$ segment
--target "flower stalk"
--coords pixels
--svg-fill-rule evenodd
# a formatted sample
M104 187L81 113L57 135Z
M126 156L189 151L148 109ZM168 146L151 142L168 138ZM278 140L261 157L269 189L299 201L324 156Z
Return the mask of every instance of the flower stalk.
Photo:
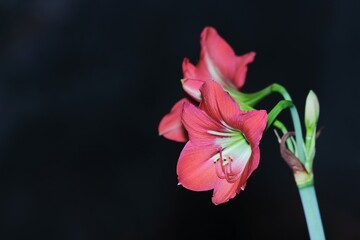
M311 240L324 240L325 238L325 234L324 234L322 222L320 213L317 199L314 185L310 185L302 188L299 188L299 192L306 220L307 226Z

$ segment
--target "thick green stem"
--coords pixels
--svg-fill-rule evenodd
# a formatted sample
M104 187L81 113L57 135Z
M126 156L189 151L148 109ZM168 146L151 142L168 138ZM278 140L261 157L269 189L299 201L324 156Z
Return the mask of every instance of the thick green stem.
M320 213L319 209L315 190L314 185L310 185L312 186L302 187L304 188L299 188L299 192L301 199L304 212L310 237L311 240L325 240L325 236L324 232Z

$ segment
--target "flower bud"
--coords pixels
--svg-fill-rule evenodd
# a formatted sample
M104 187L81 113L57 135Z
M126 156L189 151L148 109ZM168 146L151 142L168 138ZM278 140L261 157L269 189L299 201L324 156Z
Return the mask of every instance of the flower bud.
M305 141L306 157L307 159L305 165L306 169L310 171L311 173L313 160L315 155L316 135L317 124L319 116L319 108L320 110L318 98L315 93L311 90L310 91L307 97L305 107L305 118L306 136Z
M315 127L315 130L319 116L319 109L320 111L319 103L318 99L315 93L311 90L310 91L307 97L305 107L305 125L308 132L310 130L312 133Z

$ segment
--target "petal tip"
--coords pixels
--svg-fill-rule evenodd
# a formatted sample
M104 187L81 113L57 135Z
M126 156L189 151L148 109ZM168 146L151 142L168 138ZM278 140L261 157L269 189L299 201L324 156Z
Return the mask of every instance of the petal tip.
M208 26L204 27L204 28L202 32L202 34L205 34L203 35L210 33L216 33L217 35L217 30L212 26Z
M247 56L247 63L252 63L254 61L256 54L256 52L254 51L252 51L246 54Z

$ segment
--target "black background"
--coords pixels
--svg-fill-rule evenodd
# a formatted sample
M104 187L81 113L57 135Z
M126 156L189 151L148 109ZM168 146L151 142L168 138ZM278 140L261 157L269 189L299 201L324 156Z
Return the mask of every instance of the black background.
M250 65L246 84L243 90L249 92L258 90L274 82L283 84L292 96L302 117L306 95L311 88L318 94L321 106L319 125L325 127L317 143L317 153L314 165L317 194L327 239L360 239L359 112L360 16L357 1L186 1L145 0L141 1L37 0L30 1L0 0L0 239L188 239L194 237L205 239L309 239L299 196L291 172L281 159L274 134L270 130L265 134L261 143L261 161L259 167L250 178L246 190L226 204L215 206L211 203L211 192L193 192L177 186L176 163L183 144L169 141L157 135L158 122L184 94L181 88L181 63L185 56L196 64L200 49L199 36L205 26L214 26L239 55L253 50L257 53L254 63ZM274 95L262 106L268 108L276 103L281 97ZM285 112L280 115L291 130L289 114Z

